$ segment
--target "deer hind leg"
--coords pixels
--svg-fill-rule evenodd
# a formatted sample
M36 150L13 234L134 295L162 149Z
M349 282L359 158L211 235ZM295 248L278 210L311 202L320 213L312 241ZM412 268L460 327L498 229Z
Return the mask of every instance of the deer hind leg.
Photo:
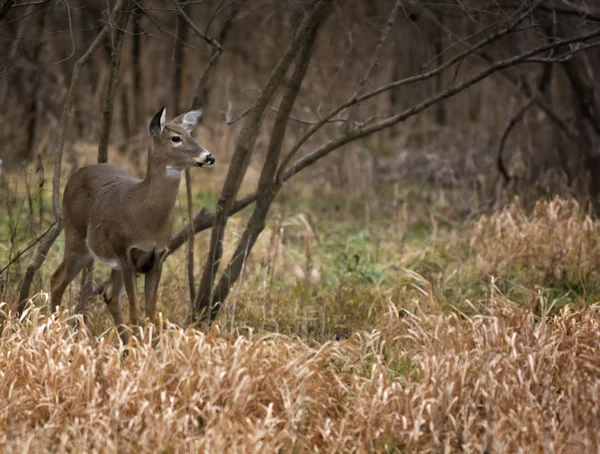
M125 329L123 317L121 309L120 301L124 285L123 275L120 269L113 269L110 278L109 282L103 293L103 297L112 316L120 336L124 344L128 343L129 336L127 330Z
M146 316L152 321L154 320L156 308L156 299L159 281L160 281L162 269L162 260L159 260L145 275L145 306Z
M94 259L84 244L76 248L70 248L66 250L63 261L58 268L53 274L51 278L51 309L54 313L59 306L64 292L73 279L77 276L82 269Z

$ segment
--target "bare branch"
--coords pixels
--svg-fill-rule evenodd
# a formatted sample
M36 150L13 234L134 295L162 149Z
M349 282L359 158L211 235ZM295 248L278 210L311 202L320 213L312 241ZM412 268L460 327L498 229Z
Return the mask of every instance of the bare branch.
M498 71L524 62L531 56L565 44L584 41L600 35L600 30L585 35L544 45L509 59L498 62L490 66L476 75L459 83L396 115L383 118L373 124L369 124L373 118L366 121L350 135L345 135L329 142L305 156L299 159L291 165L282 170L281 165L278 174L282 181L286 181L302 170L323 157L333 150L355 139L378 131L419 113L436 103L450 97L482 80L486 77ZM574 140L578 133L550 107L540 96L533 96L535 103L558 125ZM199 232L211 228L216 217L216 212L205 212L197 215L194 220L194 231ZM251 193L239 200L232 207L230 214L234 214L256 201L258 193ZM171 253L183 244L189 232L190 227L186 226L173 237L169 248ZM298 142L302 144L307 140L306 135ZM324 124L329 118L325 117L318 124ZM381 89L377 89L363 96L369 95ZM299 148L297 144L294 148Z
M228 111L224 112L226 117L226 121L227 125L231 125L237 122L246 116L254 109L255 105L256 104L253 104L249 107L243 111L237 116L232 118L230 115L232 104L233 103L229 102Z
M600 29L586 34L568 39L564 39L540 46L511 58L494 63L474 76L466 79L400 113L381 120L369 126L356 129L347 134L332 140L305 156L299 159L292 165L280 172L281 178L285 180L328 154L333 150L349 142L381 130L415 115L421 112L436 103L451 97L482 80L497 71L526 62L528 58L556 47L568 44L587 41L600 35Z
M0 269L0 276L13 264L19 260L19 258L41 241L46 234L55 226L56 222L54 222L40 235L34 241L21 251L16 254L9 262L6 266Z
M529 14L537 8L544 0L538 0L522 12L523 6L515 13L515 19L509 25L497 32L492 34L481 40L473 46L458 54L433 70L403 79L383 86L359 96L353 98L333 110L305 133L296 144L284 158L281 165L278 174L278 179L282 180L284 170L304 143L326 124L328 120L347 108L395 88L417 82L426 80L434 76L494 41L499 39L509 33L523 21L527 18ZM532 56L540 52L530 54Z
M359 97L363 93L370 78L373 72L377 67L384 52L385 47L389 41L394 24L398 15L398 11L401 4L400 0L396 0L395 4L383 29L372 60L370 65L364 75L353 97L354 100ZM354 122L359 106L358 102L349 109L348 120L342 127L344 131L348 131L353 127L352 123Z
M193 231L196 233L206 230L212 227L216 219L216 212L210 212L206 210L202 210L193 218ZM190 231L190 224L188 224L172 237L166 257L167 257L174 252L187 241ZM230 215L235 214L242 210L256 201L257 197L257 192L252 192L234 203L230 211Z
M298 123L308 125L314 125L319 123L319 120L312 120L314 121L301 119L293 116L290 116L290 120L292 120ZM326 122L330 123L342 123L347 121L347 119L343 118L334 118L336 119L331 119ZM276 108L277 107L272 106L271 105L271 110L277 113L280 111Z
M150 13L147 9L142 6L140 1L134 0L137 6L138 10L142 12L145 16L149 18L152 23L160 32L168 35L172 37L177 40L180 38L175 34L163 28ZM197 50L196 47L186 42L182 42L182 45L187 48Z
M535 100L533 96L523 104L511 118L507 124L504 130L499 143L497 153L497 166L505 181L505 185L512 179L503 161L503 152L507 138L512 130L524 116L527 110L531 107Z
M210 71L222 53L222 48L215 48L202 73L197 83L194 95L193 102L193 108L201 107L200 105L202 97L202 92L207 82Z
M221 53L223 49L219 42L213 38L209 36L204 34L188 16L180 5L178 0L173 0L176 6L180 15L190 27L194 32L197 35L204 40L209 44L215 47Z
M565 4L569 4L570 8L559 7L543 5L540 6L540 10L549 13L553 14L557 14L582 18L597 22L600 22L600 11L595 11L588 5L586 10L578 8L571 3L573 2L564 2Z

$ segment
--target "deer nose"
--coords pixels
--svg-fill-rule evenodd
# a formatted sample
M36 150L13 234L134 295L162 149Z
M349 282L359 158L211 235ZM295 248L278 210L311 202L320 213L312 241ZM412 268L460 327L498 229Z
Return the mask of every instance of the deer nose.
M206 163L209 165L213 165L216 161L215 157L211 154L208 154L205 159L206 159Z

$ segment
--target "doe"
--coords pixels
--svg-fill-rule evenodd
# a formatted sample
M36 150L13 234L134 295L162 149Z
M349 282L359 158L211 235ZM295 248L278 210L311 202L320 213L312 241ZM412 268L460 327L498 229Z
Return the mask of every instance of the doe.
M97 164L84 167L76 171L67 182L63 198L63 220L65 235L64 259L51 278L51 308L53 313L59 306L65 289L81 270L95 258L112 268L111 276L103 294L105 301L124 342L128 341L127 331L123 329L123 318L120 305L120 299L124 286L128 295L130 320L133 325L138 325L138 307L136 281L137 272L145 274L145 315L152 320L155 315L157 290L162 270L162 260L167 250L172 235L173 213L182 171L191 167L213 166L215 158L191 136L191 132L196 126L202 115L203 110L192 110L165 124L166 109L162 108L152 119L149 126L150 136L149 152L146 177L142 180L111 164Z

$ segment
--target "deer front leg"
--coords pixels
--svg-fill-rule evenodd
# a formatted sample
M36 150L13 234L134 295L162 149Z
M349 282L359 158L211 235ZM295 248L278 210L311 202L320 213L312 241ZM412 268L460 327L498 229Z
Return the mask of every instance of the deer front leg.
M136 272L135 268L131 262L128 260L122 263L122 270L123 278L129 302L130 311L129 312L131 325L138 325L139 321L138 312L137 289L136 278Z
M156 304L157 292L162 270L162 260L160 260L145 274L145 305L146 315L152 322L155 318Z

